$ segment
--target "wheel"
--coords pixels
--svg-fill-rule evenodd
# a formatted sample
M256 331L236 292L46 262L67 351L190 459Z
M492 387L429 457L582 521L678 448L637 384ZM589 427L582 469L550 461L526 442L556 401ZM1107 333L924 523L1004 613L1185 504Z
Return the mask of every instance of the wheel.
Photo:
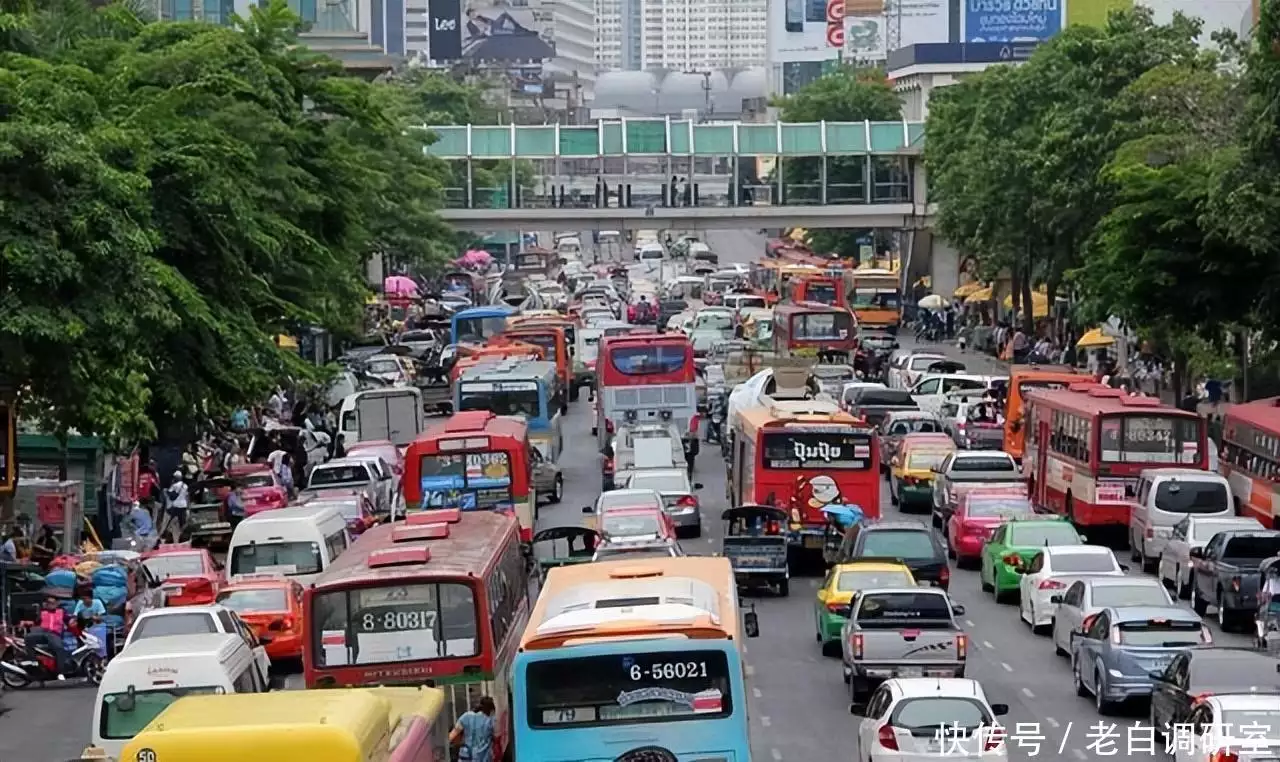
M1216 605L1217 611L1217 617L1220 629L1225 633L1235 631L1237 618L1234 614L1228 612L1228 610L1223 604L1223 596L1219 594Z
M569 399L571 402L575 402L579 399L580 395L581 385L571 385L569 391Z
M693 527L689 530L689 537L694 538L700 538L702 535L702 528L700 524Z
M1131 562L1141 562L1143 558L1141 549L1140 549L1138 544L1130 537L1130 558Z
M1073 674L1073 681L1077 697L1088 697L1089 693L1087 688L1083 682L1078 663L1073 660L1073 664L1072 668Z
M557 474L554 480L552 491L548 499L548 504L556 504L560 503L563 497L564 485L563 475Z
M824 657L841 657L841 645L839 641L823 641L821 648L821 652Z
M1158 560L1147 556L1145 553L1145 546L1140 552L1140 558L1141 568L1143 572L1148 574L1155 573L1157 568Z
M1197 615L1202 616L1207 614L1209 603L1201 598L1198 589L1192 584L1191 598L1193 609Z
M1111 714L1114 708L1115 703L1106 699L1106 695L1104 677L1100 671L1095 674L1094 702L1096 711L1103 716Z
M778 584L778 594L783 597L789 597L789 580L785 579Z
M1181 576L1180 569L1175 567L1174 584L1177 590L1177 595L1179 599L1185 600L1190 598L1192 586L1190 577L1187 584L1181 584Z
M992 584L995 602L1001 604L1011 603L1015 594L1018 591L1003 591L993 585Z
M992 584L986 581L985 577L983 575L982 570L985 566L980 562L979 574L980 580L980 587L983 592L994 592L994 588Z
M0 666L0 679L5 687L14 690L20 690L30 685L31 681L25 674L18 674L3 666ZM0 660L6 664L13 665L17 663L17 655L12 648L7 650L0 656Z
M101 658L96 654L87 654L81 665L81 671L92 685L100 685L105 671L105 664Z

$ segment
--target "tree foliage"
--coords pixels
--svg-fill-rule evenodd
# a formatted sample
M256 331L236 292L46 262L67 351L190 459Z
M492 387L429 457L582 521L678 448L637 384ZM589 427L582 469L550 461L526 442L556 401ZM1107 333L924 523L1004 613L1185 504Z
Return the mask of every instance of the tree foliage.
M367 290L361 272L368 256L383 255L420 269L436 266L453 250L452 233L434 213L449 175L442 162L423 156L424 134L412 128L436 118L450 85L428 78L375 84L343 75L340 65L297 44L299 21L280 0L254 10L234 28L198 23L149 23L118 2L99 8L85 0L59 0L37 4L4 0L0 11L0 226L0 382L7 382L60 429L127 437L150 436L158 424L188 420L262 397L282 376L307 374L307 367L276 347L272 337L312 324L338 331L357 326Z
M838 122L888 121L901 119L901 103L882 71L845 66L819 78L796 93L782 98L775 102L781 121L795 123L827 121ZM822 159L817 157L783 158L784 185L793 193L816 192L822 180ZM816 251L836 253L843 257L857 256L859 249L859 240L872 231L864 229L825 229L810 231L810 243ZM827 185L831 189L864 187L866 180L866 157L829 157L827 161Z

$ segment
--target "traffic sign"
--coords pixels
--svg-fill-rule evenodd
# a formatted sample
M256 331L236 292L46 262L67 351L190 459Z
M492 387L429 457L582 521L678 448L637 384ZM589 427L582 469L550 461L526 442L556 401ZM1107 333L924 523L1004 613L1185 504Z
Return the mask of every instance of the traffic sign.
M826 20L829 25L836 23L842 23L845 18L845 0L826 0Z
M828 23L827 27L826 36L827 42L829 47L838 48L842 49L845 44L845 32L843 23Z

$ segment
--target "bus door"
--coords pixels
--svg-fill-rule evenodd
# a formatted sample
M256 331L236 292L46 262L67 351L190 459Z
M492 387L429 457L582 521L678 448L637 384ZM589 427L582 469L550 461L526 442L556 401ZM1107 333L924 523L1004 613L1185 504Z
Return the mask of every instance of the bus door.
M1048 443L1050 439L1050 425L1049 420L1040 420L1035 423L1038 429L1036 439L1038 445L1036 455L1036 469L1035 494L1030 496L1036 505L1047 505L1047 465Z

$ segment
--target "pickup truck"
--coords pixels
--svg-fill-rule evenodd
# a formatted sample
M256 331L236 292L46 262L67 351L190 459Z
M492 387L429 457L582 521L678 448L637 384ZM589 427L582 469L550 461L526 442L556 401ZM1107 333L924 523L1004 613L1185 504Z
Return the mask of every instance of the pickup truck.
M933 483L932 508L934 527L946 526L957 502L958 495L955 486L960 483L1025 483L1025 477L1012 457L1004 452L962 450L951 454L936 467Z
M1233 530L1215 534L1204 547L1190 549L1193 609L1201 616L1205 615L1209 606L1217 606L1219 624L1225 632L1234 629L1249 629L1256 609L1260 578L1259 570L1263 561L1280 553L1280 530Z
M903 587L861 591L851 602L850 614L841 634L844 679L849 685L850 700L853 705L862 704L882 681L897 677L964 677L969 639L954 618L964 613L964 607L952 604L947 593L939 589Z

